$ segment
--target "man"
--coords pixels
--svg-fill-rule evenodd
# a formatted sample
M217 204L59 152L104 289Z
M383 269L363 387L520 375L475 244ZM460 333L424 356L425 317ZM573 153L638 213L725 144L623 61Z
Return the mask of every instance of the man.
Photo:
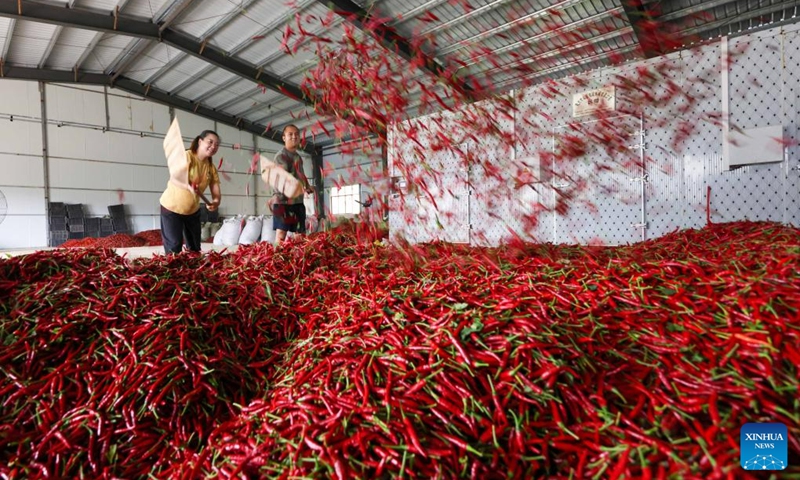
M269 204L273 212L273 228L275 232L275 245L279 246L285 239L288 231L300 234L305 234L306 213L302 195L292 199L277 191L270 200ZM290 124L283 128L282 137L285 146L275 155L275 163L291 174L301 182L306 193L313 193L313 189L304 173L303 166L303 161L297 150L300 144L300 132L296 126Z

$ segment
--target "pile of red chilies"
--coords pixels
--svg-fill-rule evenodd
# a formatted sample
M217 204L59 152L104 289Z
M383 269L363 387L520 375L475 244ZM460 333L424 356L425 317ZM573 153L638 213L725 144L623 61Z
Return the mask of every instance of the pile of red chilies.
M74 239L68 240L59 246L63 248L81 248L88 247L111 248L125 248L147 246L157 246L162 245L162 240L160 230L149 230L138 233L134 235L118 233L105 237L88 237L81 239Z
M772 223L741 222L679 232L633 246L614 248L519 244L493 249L436 243L413 247L385 246L382 231L343 231L314 235L276 250L266 243L240 247L234 254L190 254L127 261L104 249L58 250L0 260L0 370L0 474L5 478L208 478L371 478L397 476L412 478L748 478L739 465L739 430L745 422L781 422L789 426L791 459L800 456L800 379L800 231Z

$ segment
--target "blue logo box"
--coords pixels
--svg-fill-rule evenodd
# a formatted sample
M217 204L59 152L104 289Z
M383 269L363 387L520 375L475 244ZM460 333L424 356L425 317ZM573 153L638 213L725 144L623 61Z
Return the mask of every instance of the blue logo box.
M746 470L784 470L788 465L788 434L787 427L780 423L748 423L742 426L740 433L740 466Z

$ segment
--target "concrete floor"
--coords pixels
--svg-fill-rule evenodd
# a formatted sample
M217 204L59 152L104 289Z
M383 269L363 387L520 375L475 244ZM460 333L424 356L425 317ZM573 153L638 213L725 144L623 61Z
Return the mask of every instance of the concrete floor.
M164 251L163 246L148 246L142 247L118 248L114 249L118 255L125 256L130 259L135 258L152 257L156 255L163 255ZM0 251L0 259L5 258L33 253L39 251L53 250L56 248L42 247L44 248L24 249L13 249ZM203 243L201 246L202 251L206 252L211 251L221 251L232 252L237 250L238 245L229 247L213 245L212 243Z

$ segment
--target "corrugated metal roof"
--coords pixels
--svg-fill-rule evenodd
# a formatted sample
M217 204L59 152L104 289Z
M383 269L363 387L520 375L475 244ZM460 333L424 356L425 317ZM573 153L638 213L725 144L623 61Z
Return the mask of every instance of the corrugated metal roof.
M47 47L53 34L57 27L53 25L38 23L27 21L17 21L14 30L8 54L7 62L10 63L36 67Z
M127 69L125 73L127 77L144 83L148 78L163 66L170 63L174 58L177 52L166 45L160 43L152 42L133 62Z
M47 60L46 67L62 70L71 70L81 57L95 35L95 32L80 29L70 28L63 28L58 38L58 40Z
M127 15L131 15L146 18L156 18L156 15L167 5L174 1L172 0L129 0L124 7L124 13ZM119 3L112 0L105 2L97 2L99 5L93 8L112 9ZM96 2L92 1L93 2L83 2L92 5ZM198 3L202 2L194 2Z
M92 48L82 65L82 70L95 73L102 73L110 66L113 61L129 44L130 38L121 36L104 34L94 48Z
M179 98L220 109L232 117L279 126L291 121L305 125L324 119L304 119L313 111L310 98L304 102L286 96L286 92L299 92L305 76L317 63L315 38L329 41L320 45L332 49L351 27L342 16L332 14L327 0L47 0L20 0L20 4L34 3L86 11L86 18L116 17L123 29L107 31L91 20L73 19L62 25L58 14L50 19L14 15L16 9L6 8L0 16L0 53L4 64L40 69L44 79L72 69L131 80ZM616 0L492 0L478 1L426 0L354 0L350 10L360 15L376 13L391 30L387 47L398 50L399 55L371 46L363 50L370 55L387 57L386 68L401 72L411 86L420 80L435 89L434 74L409 68L404 56L413 55L410 45L423 38L422 49L435 60L427 65L432 71L452 64L481 81L491 80L495 89L507 90L529 82L561 77L601 67L610 63L660 54L644 48L641 35L650 35L637 19L650 17L666 30L682 31L689 43L776 24L796 21L797 0L683 0L646 2L639 12ZM284 33L290 31L289 45L298 49L294 54L286 54ZM412 106L420 94L413 89L408 93ZM267 85L263 93L254 77ZM138 38L124 32L133 27Z

